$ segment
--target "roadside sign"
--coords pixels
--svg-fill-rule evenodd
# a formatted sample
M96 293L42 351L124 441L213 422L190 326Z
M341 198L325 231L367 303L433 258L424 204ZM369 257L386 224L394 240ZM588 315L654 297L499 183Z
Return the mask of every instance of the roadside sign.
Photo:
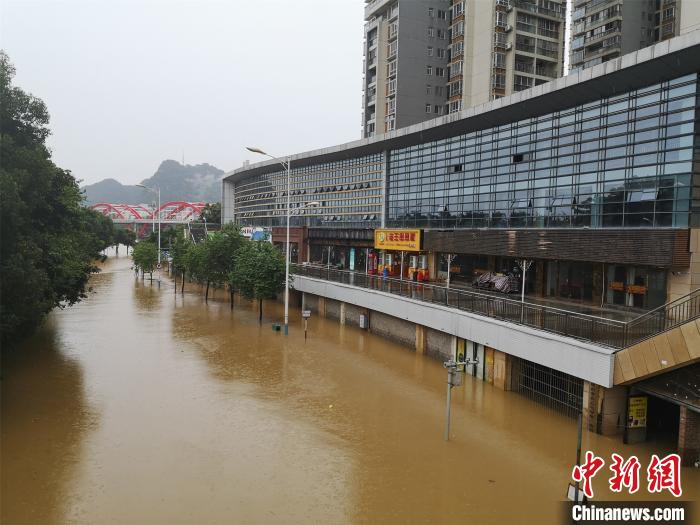
M302 318L306 319L311 317L311 311L309 310L302 310Z

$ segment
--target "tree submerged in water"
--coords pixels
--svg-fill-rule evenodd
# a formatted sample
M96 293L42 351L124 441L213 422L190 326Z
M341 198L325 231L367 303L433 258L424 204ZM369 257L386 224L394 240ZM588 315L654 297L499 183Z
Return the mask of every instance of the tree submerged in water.
M237 290L246 298L252 300L259 300L259 322L262 323L262 317L263 299L273 299L285 288L285 262L284 255L270 243L263 241L244 241L235 255L233 271L229 275L229 280L232 287Z
M15 70L6 54L0 50L0 149L2 153L0 172L0 335L3 344L12 344L32 333L53 308L69 306L87 297L89 276L99 270L95 262L103 258L102 251L114 243L114 228L112 220L82 206L83 197L77 182L70 172L57 167L52 161L46 140L49 135L49 114L43 101L12 85Z

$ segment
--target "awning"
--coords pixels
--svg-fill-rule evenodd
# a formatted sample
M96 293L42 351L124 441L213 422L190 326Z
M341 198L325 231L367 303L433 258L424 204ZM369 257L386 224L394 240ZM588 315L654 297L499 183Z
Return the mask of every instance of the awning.
M655 396L681 406L685 406L691 410L700 413L700 363L696 363L676 370L635 383L633 387L650 395Z

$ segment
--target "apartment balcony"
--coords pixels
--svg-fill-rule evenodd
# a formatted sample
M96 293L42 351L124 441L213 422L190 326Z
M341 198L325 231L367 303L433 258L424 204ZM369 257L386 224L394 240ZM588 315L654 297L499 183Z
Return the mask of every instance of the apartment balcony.
M514 65L515 70L521 72L525 73L534 74L535 69L534 64L530 63L522 62L518 62L516 61Z
M621 31L621 27L617 26L600 33L592 36L589 36L584 39L584 45L590 45L614 34L619 34Z
M553 49L547 48L540 46L538 46L536 51L538 55L541 55L555 60L559 58L559 50L557 49Z
M618 18L622 19L622 13L618 5L617 8L612 12L602 18L597 19L593 22L589 22L585 24L583 30L579 32L586 32L605 24L611 20Z
M535 45L516 41L516 50L535 54Z
M587 59L608 53L619 52L621 43L621 38L620 35L609 38L606 42L605 40L600 47L596 47L592 49L586 49L585 54L585 58Z
M526 11L540 15L543 15L561 20L565 19L565 12L561 10L555 10L539 6L537 4L533 3L523 0L515 0L513 5L516 9Z

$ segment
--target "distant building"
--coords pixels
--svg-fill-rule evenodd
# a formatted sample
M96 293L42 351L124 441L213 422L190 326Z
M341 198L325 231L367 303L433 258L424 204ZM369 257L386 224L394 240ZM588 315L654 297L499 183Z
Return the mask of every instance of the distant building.
M448 88L448 112L452 113L532 87L562 76L563 71L566 0L489 0L477 1L453 0L451 7L449 83Z
M369 137L421 122L443 114L445 109L448 54L449 0L429 0L425 1L401 0L366 0L365 17L363 116L363 137Z
M590 67L681 34L700 28L700 3L696 0L575 0L572 16L571 69L577 69Z

